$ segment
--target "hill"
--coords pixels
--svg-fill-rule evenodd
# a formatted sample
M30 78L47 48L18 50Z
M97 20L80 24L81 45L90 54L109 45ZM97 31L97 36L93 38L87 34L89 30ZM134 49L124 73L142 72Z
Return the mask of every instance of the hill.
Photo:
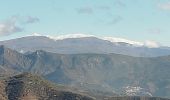
M82 95L74 93L73 92L64 90L65 89L64 86L58 86L51 83L45 80L38 76L32 75L28 73L24 73L24 74L17 75L6 79L1 81L0 92L0 99L3 100L93 100L93 99L87 96Z

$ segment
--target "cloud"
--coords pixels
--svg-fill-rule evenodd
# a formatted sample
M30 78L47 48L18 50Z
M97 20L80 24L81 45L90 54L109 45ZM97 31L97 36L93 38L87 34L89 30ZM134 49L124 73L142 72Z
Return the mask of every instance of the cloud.
M94 13L94 9L91 7L80 7L82 8L78 8L77 11L79 14L93 14Z
M93 14L97 15L98 14L103 15L101 16L98 15L98 20L99 18L98 22L101 23L103 23L109 25L117 24L118 23L123 20L122 16L113 15L112 12L113 14L112 7L109 5L99 5L95 6L89 6L81 7L77 9L76 10L78 14L90 14L91 16L91 14L95 15ZM117 1L113 3L116 5L121 6L125 6L125 5L124 3L120 1ZM103 16L104 16L109 17L104 19L103 19Z
M25 21L25 23L29 23L27 24L31 23L34 23L39 22L39 18L30 16L28 16Z
M17 21L12 18L10 19L7 20L7 21L0 23L0 36L10 35L10 34L23 31L23 29L21 27L17 26Z
M26 26L24 24L28 25L26 24L32 24L40 21L39 20L39 19L35 17L28 16L24 17L18 16L11 16L10 18L1 22L0 23L0 36L5 36L10 35L15 33L24 31L24 28L21 26Z
M101 10L109 11L111 9L110 6L104 5L100 5L102 6L91 7L89 6L85 7L81 7L77 9L76 8L77 13L82 14L92 14L97 11L103 11Z
M160 47L160 44L154 41L152 41L148 40L144 42L144 45L151 48L156 48Z
M170 2L165 3L159 4L158 3L158 7L163 10L170 10Z

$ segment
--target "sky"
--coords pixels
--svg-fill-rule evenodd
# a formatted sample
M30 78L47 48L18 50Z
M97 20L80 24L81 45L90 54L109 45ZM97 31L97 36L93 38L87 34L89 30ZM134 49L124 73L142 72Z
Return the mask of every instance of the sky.
M170 0L0 0L0 40L4 40L9 39L30 35L34 33L38 33L42 35L52 35L57 36L55 35L72 34L87 34L101 36L110 36L115 37L124 38L136 41L144 41L148 40L155 41L163 45L170 46Z

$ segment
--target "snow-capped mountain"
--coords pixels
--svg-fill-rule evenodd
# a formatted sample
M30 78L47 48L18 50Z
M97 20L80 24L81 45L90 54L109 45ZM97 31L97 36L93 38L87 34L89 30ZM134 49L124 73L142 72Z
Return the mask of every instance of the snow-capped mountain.
M142 96L140 95L147 96L152 96L152 94L146 89L139 87L141 86L135 86L137 87L133 86L125 86L127 87L123 87L123 91L125 95L132 96Z
M65 35L53 36L46 36L49 37L51 39L56 40L54 41L68 39L75 38L73 39L77 38L81 38L94 37L100 39L109 41L115 43L120 43L120 42L129 44L135 46L139 47L140 46L145 46L149 48L156 48L161 47L159 46L161 45L156 42L148 40L144 42L140 42L126 39L122 38L112 37L101 37L93 35L78 34L69 34ZM42 36L40 34L34 33L34 36Z
M72 54L89 53L108 54L113 53L126 55L144 57L152 57L159 56L170 55L170 49L165 48L167 47L162 47L158 44L154 42L150 41L145 42L143 43L120 38L108 37L101 37L92 35L76 34L67 35L55 36L44 36L37 34L32 35L34 36L28 36L20 38L3 41L0 42L0 45L4 45L8 47L16 50L22 53L28 52L30 51L43 50L56 53L65 54Z
M90 35L80 34L68 34L66 35L53 36L48 36L50 35L46 36L52 39L58 41L56 40L61 40L75 38L79 38L92 37L96 37L94 35Z

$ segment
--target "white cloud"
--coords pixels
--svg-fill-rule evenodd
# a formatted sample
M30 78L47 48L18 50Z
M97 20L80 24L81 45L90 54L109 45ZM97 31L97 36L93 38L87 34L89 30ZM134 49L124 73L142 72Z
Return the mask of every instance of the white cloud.
M40 20L38 18L29 16L24 17L18 16L11 16L10 18L1 22L0 23L0 36L5 36L13 34L14 33L21 32L25 29L21 26L24 24L32 24L37 22Z
M164 10L170 10L170 2L165 3L159 4L158 3L158 7Z
M82 14L92 14L98 10L99 11L109 11L111 9L110 6L106 5L100 5L102 6L98 6L94 7L90 6L81 7L77 9L76 8L77 13Z
M16 25L16 21L9 20L6 22L0 23L0 36L10 35L10 34L23 31L24 30L20 27Z
M157 48L160 47L160 44L156 42L148 40L144 42L144 45L147 47L153 48Z
M34 23L39 22L39 18L30 16L27 16L25 22L26 23Z

